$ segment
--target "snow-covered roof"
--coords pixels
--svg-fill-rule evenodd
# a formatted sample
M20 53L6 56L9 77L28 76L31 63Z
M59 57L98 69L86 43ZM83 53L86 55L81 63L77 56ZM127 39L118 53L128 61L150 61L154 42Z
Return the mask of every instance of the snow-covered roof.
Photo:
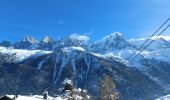
M45 100L42 98L44 97L39 95L29 96L25 96L19 95L17 99L15 100ZM48 95L48 100L64 100L60 97L54 97L56 98L49 96ZM8 97L13 98L14 98L14 95L7 95Z
M68 84L72 85L73 84L71 80L67 79L65 79L63 83L64 84Z
M24 95L18 95L18 97L14 100L45 100L42 95L32 95L28 96ZM59 97L54 97L48 96L47 100L68 100L68 97L58 96ZM82 97L77 95L74 95L74 100L82 100ZM7 95L7 97L12 98L10 99L14 98L14 95ZM91 97L87 96L88 99Z

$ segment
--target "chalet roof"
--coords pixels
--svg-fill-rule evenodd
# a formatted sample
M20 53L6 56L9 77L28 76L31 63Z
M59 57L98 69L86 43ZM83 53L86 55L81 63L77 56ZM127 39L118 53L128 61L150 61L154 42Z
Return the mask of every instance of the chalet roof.
M2 96L1 98L0 96L0 100L13 100L13 99L7 96Z

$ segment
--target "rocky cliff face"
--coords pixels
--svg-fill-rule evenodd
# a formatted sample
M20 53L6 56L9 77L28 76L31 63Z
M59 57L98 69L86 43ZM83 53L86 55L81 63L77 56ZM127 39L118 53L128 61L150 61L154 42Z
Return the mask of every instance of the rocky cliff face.
M14 42L14 46L13 44L14 48L19 49L27 49L31 50L32 49L36 49L37 47L37 45L38 41L32 37L28 36L25 37L21 40L15 43Z
M45 36L40 42L38 45L37 49L50 51L54 49L56 44L56 41L55 41L49 37L47 36Z
M127 66L120 63L114 60L110 61L99 57L94 56L94 55L78 49L70 49L66 48L61 50L58 50L50 54L38 57L34 60L27 60L21 63L17 64L12 63L10 64L2 64L1 67L2 70L0 72L2 77L0 83L2 87L1 88L2 93L13 93L17 92L20 94L25 94L29 93L40 94L45 90L50 91L50 94L55 94L59 93L57 89L61 87L61 82L66 78L72 79L76 87L80 87L88 90L91 95L95 96L96 100L99 96L100 86L100 79L105 75L111 76L116 85L117 90L121 95L120 99L125 100L123 99L130 100L141 99L154 98L155 94L159 94L163 89L160 85L155 82L146 75L143 74L139 71L135 69L127 67Z

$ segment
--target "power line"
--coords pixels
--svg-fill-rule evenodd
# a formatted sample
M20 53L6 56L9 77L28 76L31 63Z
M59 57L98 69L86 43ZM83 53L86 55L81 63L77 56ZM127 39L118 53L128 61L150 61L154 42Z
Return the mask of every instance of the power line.
M170 23L168 26L164 28L164 30L157 35L153 40L140 51L137 55L132 58L129 62L132 62L136 57L142 53L142 51L143 51L151 45L159 36L167 30L170 26Z
M136 54L136 52L140 50L152 37L165 25L170 19L170 16L157 30L144 42L134 53L129 56L126 60L129 60L132 56Z

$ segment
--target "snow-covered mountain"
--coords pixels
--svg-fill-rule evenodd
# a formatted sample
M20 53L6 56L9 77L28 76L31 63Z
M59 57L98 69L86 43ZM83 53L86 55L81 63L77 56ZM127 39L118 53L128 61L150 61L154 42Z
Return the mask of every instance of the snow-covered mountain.
M95 52L103 53L115 51L125 49L130 49L134 47L134 46L124 39L121 33L117 32L116 33L112 33L111 35L105 37L101 40L97 41L90 46L90 49Z
M0 63L0 68L3 68L0 71L1 78L0 83L2 94L9 93L12 89L13 93L17 89L18 93L25 94L31 92L37 94L41 94L43 90L48 90L52 94L59 93L58 90L62 85L61 82L66 78L71 79L74 83L76 87L80 87L86 89L97 99L100 93L100 79L105 79L110 80L109 82L116 84L116 89L121 95L120 100L140 100L147 100L154 99L162 95L170 93L170 81L169 74L170 70L169 66L170 56L169 54L170 50L169 42L170 40L168 36L160 36L153 45L145 50L130 63L130 59L126 60L131 54L140 52L136 50L140 45L146 41L146 39L135 39L127 40L123 37L121 33L116 32L97 41L93 43L88 43L88 36L81 36L74 34L56 41L46 37L39 42L33 42L35 39L28 38L23 40L33 44L37 45L30 49L39 49L40 50L30 50L29 48L19 49L15 49L11 46L12 47L0 47L0 57L2 61ZM9 78L11 82L8 84ZM5 88L11 88L9 90ZM150 41L154 39L153 37Z

